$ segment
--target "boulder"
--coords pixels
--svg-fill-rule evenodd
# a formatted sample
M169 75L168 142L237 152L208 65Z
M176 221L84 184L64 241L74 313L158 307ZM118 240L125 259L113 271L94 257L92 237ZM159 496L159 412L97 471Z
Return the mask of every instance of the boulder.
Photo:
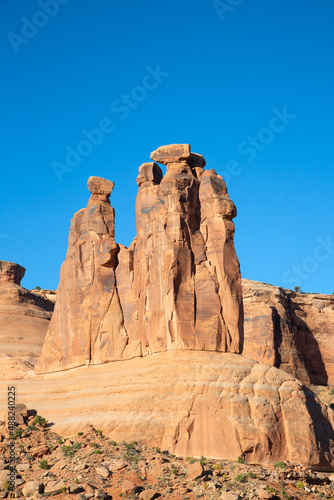
M35 493L42 493L44 485L39 481L29 481L23 486L22 491L24 496L26 497L30 497Z
M46 484L44 490L44 496L52 496L57 495L63 492L64 493L66 488L65 484L63 480L58 480L54 481L51 481Z
M136 493L137 489L137 487L133 482L128 480L124 480L122 483L122 492L124 497L126 498Z
M169 163L180 162L178 161L186 160L190 158L190 145L186 144L171 144L173 145L162 146L157 149L151 153L150 158L154 161L166 165Z
M188 478L190 481L194 481L199 478L203 475L203 468L200 462L198 460L197 462L187 465L188 474Z

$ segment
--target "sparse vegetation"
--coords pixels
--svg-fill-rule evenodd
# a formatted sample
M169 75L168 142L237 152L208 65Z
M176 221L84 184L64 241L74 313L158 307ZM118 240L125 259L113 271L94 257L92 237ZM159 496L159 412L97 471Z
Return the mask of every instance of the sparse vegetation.
M287 466L284 462L280 461L277 462L273 465L278 468L283 469L283 470L287 468Z
M238 463L244 463L244 460L240 455L237 460Z
M81 444L79 443L75 443L71 446L63 446L62 449L63 455L66 457L73 457L74 454L81 448Z
M48 470L49 469L49 465L46 459L44 459L40 461L39 466L40 468L44 470Z
M242 483L246 481L246 475L245 475L240 474L236 476L235 479L237 482Z
M47 424L47 420L43 417L39 415L36 415L33 421L33 424L36 425L43 427L45 427Z
M11 486L9 482L8 481L4 481L6 482L3 484L3 489L8 492L9 491L11 490Z

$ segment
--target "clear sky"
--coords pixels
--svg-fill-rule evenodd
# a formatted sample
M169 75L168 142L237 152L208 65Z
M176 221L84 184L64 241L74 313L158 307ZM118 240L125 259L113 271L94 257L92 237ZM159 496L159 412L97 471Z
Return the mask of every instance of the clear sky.
M332 293L334 262L333 198L334 178L333 118L334 114L334 3L327 0L218 0L140 0L0 0L0 42L2 77L0 81L1 193L0 218L0 259L16 262L27 268L24 287L57 288L61 263L65 258L70 220L76 211L86 206L89 196L86 183L90 175L106 177L116 184L110 200L116 211L116 240L128 246L135 235L135 216L136 178L139 165L149 160L150 152L162 144L190 143L193 151L201 154L207 159L207 168L213 168L227 180L230 197L238 207L235 242L243 277L289 288L299 285L306 292Z

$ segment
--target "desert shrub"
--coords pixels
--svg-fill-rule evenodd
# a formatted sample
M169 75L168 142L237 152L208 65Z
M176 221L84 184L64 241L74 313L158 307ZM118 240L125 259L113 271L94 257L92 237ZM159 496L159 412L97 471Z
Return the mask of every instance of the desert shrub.
M74 454L81 448L81 444L79 443L75 443L71 446L63 446L62 449L63 455L67 457L73 457Z
M48 470L49 468L49 467L48 463L46 459L44 459L40 461L39 466L40 468L44 470Z
M39 425L43 427L45 427L47 424L47 420L43 417L39 415L36 415L33 421L34 426L35 425Z
M251 471L247 473L247 477L249 477L253 479L257 479L258 477L258 475L253 473L252 471Z
M238 463L244 463L244 460L240 455L237 460Z
M299 481L298 481L296 485L297 488L304 489L304 485L303 482Z
M243 475L239 474L241 475L237 475L235 478L236 481L240 483L242 483L246 481L246 477L247 476Z
M26 433L37 430L39 429L33 425L28 425L25 431Z
M83 432L78 432L78 436L82 436L83 434Z
M11 484L7 481L5 481L5 483L3 485L4 490L6 491L10 491L11 489Z
M284 462L280 461L277 462L273 465L278 468L285 469L287 468L287 466Z

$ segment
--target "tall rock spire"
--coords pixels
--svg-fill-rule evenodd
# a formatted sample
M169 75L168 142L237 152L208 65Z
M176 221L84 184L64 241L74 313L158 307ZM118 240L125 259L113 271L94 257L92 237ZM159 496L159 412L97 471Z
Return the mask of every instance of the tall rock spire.
M172 349L204 350L241 353L243 345L243 311L240 269L233 242L236 207L229 198L224 180L213 171L204 170L206 162L202 156L191 152L188 143L160 147L150 155L153 162L141 164L137 178L138 190L136 205L137 235L129 248L115 244L114 210L110 205L109 197L114 186L112 182L93 176L87 181L91 196L86 208L75 214L71 226L67 256L62 266L55 310L36 371L40 373L65 369L86 364L96 364L150 354ZM165 177L156 161L166 165Z

